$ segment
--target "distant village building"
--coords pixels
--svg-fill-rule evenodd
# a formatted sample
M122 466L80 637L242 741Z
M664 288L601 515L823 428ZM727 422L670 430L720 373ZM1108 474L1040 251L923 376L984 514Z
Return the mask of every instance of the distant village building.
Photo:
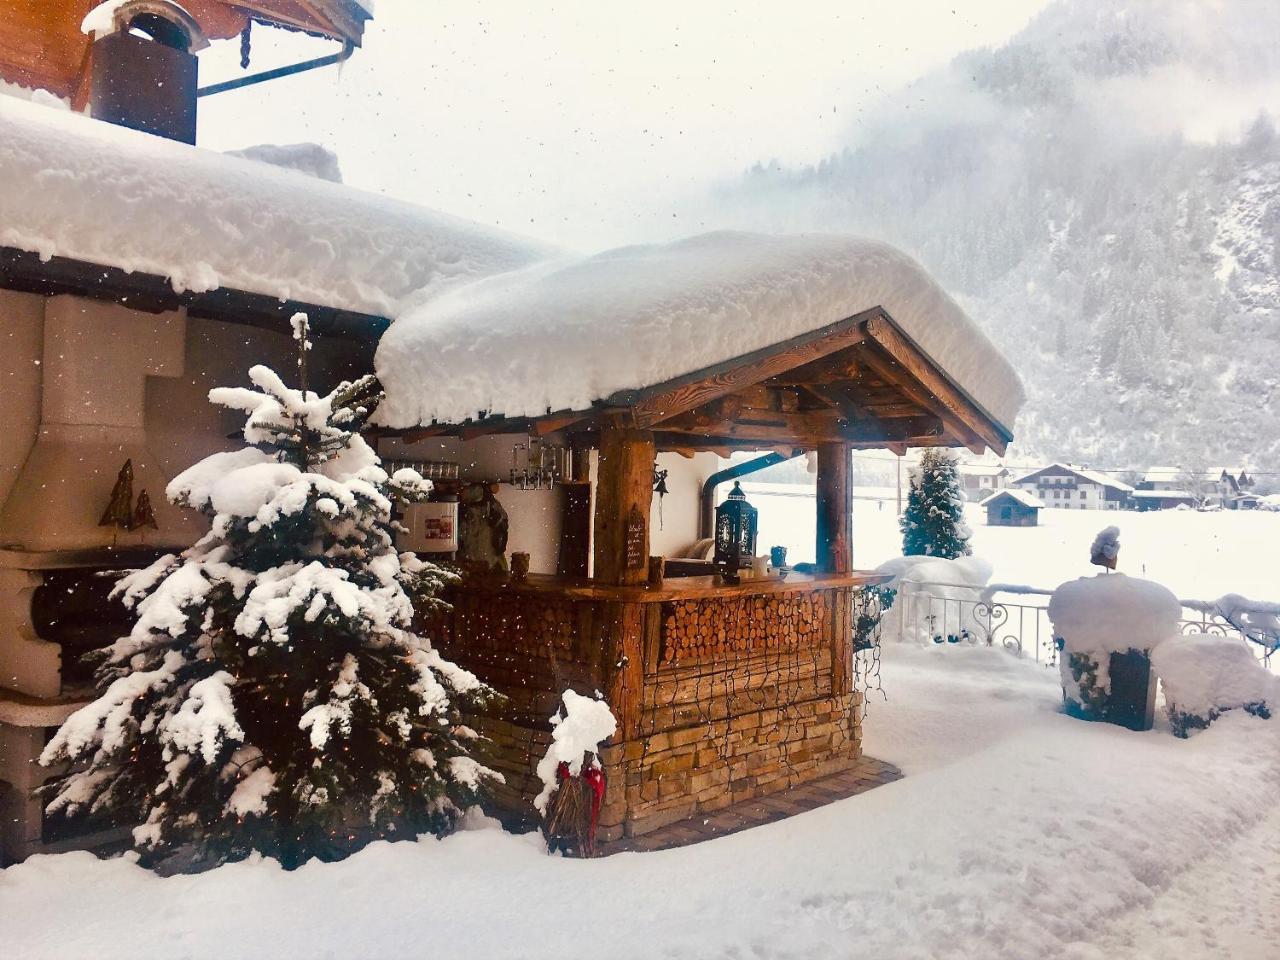
M1132 501L1136 510L1143 512L1158 510L1175 509L1179 507L1195 507L1196 499L1189 491L1178 489L1150 490L1143 489L1133 491Z
M1157 466L1149 469L1138 486L1138 493L1162 493L1165 497L1145 496L1137 498L1143 505L1139 509L1169 509L1169 506L1158 507L1149 505L1164 502L1174 507L1184 503L1193 506L1205 506L1232 509L1251 509L1257 507L1258 499L1247 494L1255 482L1244 468L1219 467L1204 470L1170 466Z
M1130 498L1135 488L1101 472L1059 463L1055 463L1018 479L1012 483L1012 487L1034 494L1048 507L1068 509L1118 510L1131 508Z
M958 470L961 480L962 492L968 501L982 501L990 496L992 492L1005 489L1011 472L1000 463L961 463Z
M1045 505L1034 495L1022 489L1007 489L991 494L979 504L986 510L988 526L1038 526L1039 511Z

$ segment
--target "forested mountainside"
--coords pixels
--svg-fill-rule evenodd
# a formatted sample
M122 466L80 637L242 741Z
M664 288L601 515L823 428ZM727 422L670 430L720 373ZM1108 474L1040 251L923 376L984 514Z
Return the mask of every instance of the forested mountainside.
M1142 468L1155 463L1226 462L1280 472L1280 290L1276 254L1280 228L1280 139L1266 107L1280 102L1280 4L1259 0L1107 3L1102 0L1059 0L1003 47L970 52L893 96L851 128L848 149L806 169L761 164L711 197L712 219L727 225L774 230L849 230L882 237L910 251L938 276L1017 365L1030 399L1016 426L1016 450L1022 458L1066 459L1106 468Z

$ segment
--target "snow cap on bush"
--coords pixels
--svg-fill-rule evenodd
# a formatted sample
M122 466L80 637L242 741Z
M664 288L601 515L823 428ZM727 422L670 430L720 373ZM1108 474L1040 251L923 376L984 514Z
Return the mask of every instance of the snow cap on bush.
M1149 651L1159 643L1176 633L1181 615L1181 603L1168 589L1154 582L1121 574L1101 574L1094 577L1083 577L1060 585L1053 593L1047 610L1056 635L1064 640L1064 653L1122 653L1132 650Z
M1151 653L1152 664L1163 686L1168 710L1176 730L1208 725L1219 714L1229 709L1248 708L1265 716L1280 700L1280 679L1269 672L1260 664L1247 644L1239 639L1213 635L1191 634L1171 637L1159 644Z

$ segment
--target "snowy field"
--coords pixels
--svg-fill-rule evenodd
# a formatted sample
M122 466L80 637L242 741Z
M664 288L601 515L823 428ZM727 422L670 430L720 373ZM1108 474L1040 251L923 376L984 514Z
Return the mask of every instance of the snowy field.
M1173 738L1162 719L1149 734L1075 721L1063 716L1054 672L992 649L890 647L885 654L884 685L891 699L873 703L866 722L867 752L900 764L906 779L788 820L679 850L579 861L547 856L536 836L514 837L483 825L441 842L379 844L338 865L312 864L288 875L269 862L244 862L198 876L159 879L123 859L101 862L86 853L39 857L0 873L0 926L15 957L357 958L395 956L432 958L717 957L1053 958L1162 960L1170 956L1262 960L1280 955L1280 722L1231 715L1187 742Z
M973 533L973 552L994 564L993 582L1021 584L1052 589L1065 580L1097 572L1088 562L1089 547L1098 530L1113 523L1121 530L1120 571L1161 582L1181 598L1211 600L1228 593L1238 593L1255 600L1280 601L1280 568L1273 560L1280 537L1280 513L1249 511L1196 512L1192 511L1110 512L1045 508L1040 513L1040 526L1033 528L987 527L984 511L969 503L965 512ZM760 549L780 543L789 547L789 560L812 560L814 553L814 506L812 496L794 496L803 486L743 484L750 500L759 510ZM902 553L893 491L867 487L854 492L879 498L855 500L853 524L855 566L868 569Z

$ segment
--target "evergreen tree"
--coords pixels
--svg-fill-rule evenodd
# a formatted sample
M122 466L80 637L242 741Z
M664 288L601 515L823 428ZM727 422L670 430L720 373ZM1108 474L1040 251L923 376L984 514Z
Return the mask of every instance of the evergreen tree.
M392 502L421 500L430 484L410 469L389 476L358 432L380 399L377 381L368 376L321 396L305 390L307 324L301 314L294 323L304 390L290 389L267 367L255 366L248 375L256 388L212 389L210 401L248 413L244 449L212 455L178 476L166 490L171 500L207 514L211 531L190 548L123 577L114 592L138 617L131 633L98 653L98 698L68 718L43 753L41 763L70 762L74 771L52 785L50 811L109 813L141 823L133 835L145 863L155 864L179 852L200 864L214 864L259 851L292 867L313 856L334 859L374 839L449 832L463 808L495 774L468 755L473 733L461 723L459 708L480 702L492 693L472 675L445 660L412 628L412 594L429 605L449 574L393 547Z
M946 450L928 449L923 454L918 472L913 473L906 507L900 521L904 555L925 555L951 559L972 553L968 543L971 533L963 518L963 498L960 488L956 461Z

